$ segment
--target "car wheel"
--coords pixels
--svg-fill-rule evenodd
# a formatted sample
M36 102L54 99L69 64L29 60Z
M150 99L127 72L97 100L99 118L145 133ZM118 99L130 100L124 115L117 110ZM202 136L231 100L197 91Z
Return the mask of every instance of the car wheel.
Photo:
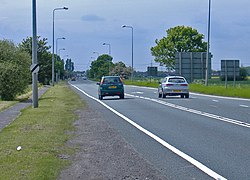
M162 94L160 93L158 93L158 98L161 98L162 96Z
M103 100L103 96L101 95L99 95L99 100Z
M186 93L185 98L189 98L189 94L187 94Z
M124 99L124 94L122 94L121 96L120 94L120 99Z
M181 98L184 98L184 95L181 95Z
M163 93L162 96L164 98L166 98L166 94Z

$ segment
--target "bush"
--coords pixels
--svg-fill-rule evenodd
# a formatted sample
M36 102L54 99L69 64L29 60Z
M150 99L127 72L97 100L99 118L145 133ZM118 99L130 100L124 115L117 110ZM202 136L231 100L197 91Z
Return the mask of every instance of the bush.
M15 46L13 42L6 40L2 40L4 41L0 41L0 95L2 100L14 100L16 96L17 95L23 93L26 88L31 80L31 73L29 69L29 67L31 63L31 59L29 55L25 52L21 51L20 49Z
M14 100L17 94L23 93L26 88L27 88L28 84L28 79L24 77L26 77L24 71L23 73L22 67L12 63L0 63L0 93L2 100Z

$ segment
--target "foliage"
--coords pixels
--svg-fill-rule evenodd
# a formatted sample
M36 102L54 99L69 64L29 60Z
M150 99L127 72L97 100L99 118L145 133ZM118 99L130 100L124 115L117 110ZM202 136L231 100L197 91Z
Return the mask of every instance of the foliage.
M205 35L199 34L197 30L190 27L181 26L177 26L169 29L165 32L167 32L167 37L163 37L163 38L159 40L157 39L155 40L156 46L152 47L151 49L151 53L155 58L154 60L169 68L173 68L174 67L175 57L175 53L178 52L205 52L207 48L207 43L203 41Z
M91 70L90 68L89 74L90 78L98 78L98 79L102 77L102 76L109 75L109 71L114 67L114 65L112 61L113 58L110 55L104 54L100 56L96 59L98 60L92 61L91 66Z
M121 61L114 64L112 61L113 58L109 55L105 54L103 54L96 59L98 60L92 61L91 65L91 69L87 71L87 74L89 78L99 79L103 76L112 75L124 76L122 77L127 78L131 76L132 68L130 67L126 67L126 65Z
M243 67L241 67L240 70L240 80L246 80L248 75L247 69Z
M48 44L47 39L47 38L40 39L40 38L38 35L37 42L38 46L37 51L37 58L39 66L38 81L43 84L48 84L51 79L52 73L52 65L51 58L52 60L52 55L49 51L49 50L51 47L46 44ZM32 56L32 37L27 37L27 38L23 40L21 44L19 44L19 47L23 50L27 52ZM63 73L64 70L63 63L60 59L60 63L56 62L55 65L55 72L57 72L56 70L60 69L60 73L61 71ZM55 60L57 56L58 55L55 55Z
M4 41L0 41L0 95L2 100L13 100L16 96L17 95L24 92L28 85L31 80L31 74L29 69L31 62L31 58L28 53L25 52L21 49L15 46L16 45L12 42L7 40L2 40Z
M123 76L123 78L127 79L131 76L132 68L130 67L126 67L126 65L122 62L121 61L119 62L114 64L114 67L111 72L112 75L116 75L121 76L119 75Z

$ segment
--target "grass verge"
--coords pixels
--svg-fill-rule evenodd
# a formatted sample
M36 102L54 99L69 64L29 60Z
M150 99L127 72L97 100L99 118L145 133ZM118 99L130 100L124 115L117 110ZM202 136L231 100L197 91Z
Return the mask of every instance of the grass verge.
M225 96L230 97L249 98L250 100L250 82L249 80L247 81L236 82L236 84L234 88L232 84L232 82L229 82L227 89L224 84L222 84L226 82L222 82L217 78L218 79L213 79L209 81L209 86L206 86L202 84L197 84L193 83L189 84L190 91L193 92L207 94L212 95ZM159 84L157 80L153 81L139 81L141 80L135 81L126 80L123 82L127 85L132 85L148 87L152 87L156 88L160 85Z
M23 110L21 116L10 125L2 130L0 134L0 169L1 179L56 179L61 169L66 166L69 162L61 157L68 154L74 153L74 149L70 148L65 145L66 141L70 139L71 135L64 133L67 131L73 131L74 129L72 123L77 117L74 112L80 107L83 107L83 104L78 96L64 84L59 84L49 89L42 97L39 101L39 108L35 108L30 107ZM21 151L16 151L17 145L22 147Z

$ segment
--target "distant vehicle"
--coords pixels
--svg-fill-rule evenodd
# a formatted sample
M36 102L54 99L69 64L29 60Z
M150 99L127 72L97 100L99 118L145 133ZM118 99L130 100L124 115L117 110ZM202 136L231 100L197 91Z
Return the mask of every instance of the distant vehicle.
M166 98L167 94L169 96L181 96L181 98L189 98L189 87L187 82L185 78L181 76L168 76L164 78L160 84L159 82L158 93L158 97L161 98L161 97Z
M72 81L76 81L76 77L72 77L71 80Z
M85 76L83 76L83 80L87 80L87 77Z
M102 77L101 81L96 84L99 85L98 90L98 96L100 100L102 100L104 96L118 96L121 98L119 99L124 99L124 86L122 81L120 77L118 76L106 76Z

